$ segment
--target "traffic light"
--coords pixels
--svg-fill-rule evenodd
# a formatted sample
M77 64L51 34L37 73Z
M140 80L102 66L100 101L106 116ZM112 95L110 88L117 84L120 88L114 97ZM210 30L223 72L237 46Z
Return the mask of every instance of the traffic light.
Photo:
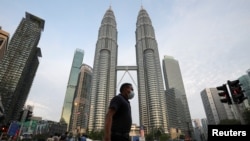
M215 88L219 91L218 94L219 96L223 97L223 98L219 100L223 103L228 103L228 105L231 105L232 103L232 101L230 97L229 93L227 89L226 84L221 85L223 86L219 86Z
M32 116L32 114L33 112L29 110L28 109L27 115L25 121L30 121Z
M236 104L240 104L241 103L246 99L248 98L246 96L245 98L244 92L245 92L242 87L242 83L241 85L239 80L229 81L228 79L228 83L229 87L233 100Z
M2 125L1 127L1 131L0 129L1 133L6 133L8 130L8 126L6 125Z

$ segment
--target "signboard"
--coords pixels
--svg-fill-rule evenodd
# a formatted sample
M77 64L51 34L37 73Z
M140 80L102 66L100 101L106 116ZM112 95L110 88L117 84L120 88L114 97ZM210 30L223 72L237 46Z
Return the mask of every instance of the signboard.
M132 141L139 141L139 138L141 137L137 136L132 136Z
M13 122L13 124L12 122L7 133L9 136L14 136L17 132L18 131L20 126L19 125L17 122Z

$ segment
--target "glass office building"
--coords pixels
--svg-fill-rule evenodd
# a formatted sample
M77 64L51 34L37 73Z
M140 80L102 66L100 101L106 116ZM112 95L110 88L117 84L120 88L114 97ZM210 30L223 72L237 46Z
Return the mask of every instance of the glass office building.
M73 59L72 64L68 81L65 97L64 101L63 106L61 117L61 121L64 121L67 125L67 130L69 130L70 120L74 103L75 92L77 87L78 79L78 78L82 64L83 61L84 51L80 49L76 49L74 54L74 58Z
M76 133L84 133L86 134L88 120L90 101L90 93L92 74L92 69L89 65L85 64L84 63L81 67L80 74L78 78L77 88L76 88L74 100L73 111L72 111L70 123L69 128L72 131Z
M170 110L174 107L171 106L167 107L168 111L168 116L170 121L175 121L169 124L175 128L181 129L182 133L188 134L189 132L187 131L190 131L192 135L193 134L193 130L191 118L186 94L182 77L181 71L178 60L174 59L174 57L165 55L162 63L163 67L163 73L167 92L170 92L170 93L167 93L167 97L169 97L169 95L175 95L175 106L173 106L177 109L174 111ZM171 114L177 114L176 118ZM171 94L170 89L174 89ZM175 124L172 123L177 123Z

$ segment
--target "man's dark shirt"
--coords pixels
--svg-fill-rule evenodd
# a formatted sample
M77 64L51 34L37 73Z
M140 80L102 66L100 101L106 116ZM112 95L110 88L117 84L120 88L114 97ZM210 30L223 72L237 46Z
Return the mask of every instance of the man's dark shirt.
M120 94L116 96L111 100L109 108L115 109L116 111L116 112L113 116L113 120L111 130L111 132L128 133L130 132L132 122L131 111L130 102L126 99Z

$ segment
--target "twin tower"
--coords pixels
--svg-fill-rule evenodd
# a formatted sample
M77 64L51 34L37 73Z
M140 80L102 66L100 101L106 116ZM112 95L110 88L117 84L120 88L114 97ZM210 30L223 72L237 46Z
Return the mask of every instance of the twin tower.
M97 130L102 130L104 127L105 117L111 98L116 95L117 77L117 71L122 70L137 70L138 89L139 115L140 125L142 125L149 129L158 128L162 128L167 133L167 110L165 99L163 81L158 49L154 31L150 18L146 10L142 8L139 12L136 25L136 42L135 46L136 52L136 62L137 66L117 66L117 54L118 50L117 37L117 26L114 14L110 7L106 12L102 20L99 30L98 39L96 45L95 55L93 69L92 82L89 119L88 126L88 131Z

